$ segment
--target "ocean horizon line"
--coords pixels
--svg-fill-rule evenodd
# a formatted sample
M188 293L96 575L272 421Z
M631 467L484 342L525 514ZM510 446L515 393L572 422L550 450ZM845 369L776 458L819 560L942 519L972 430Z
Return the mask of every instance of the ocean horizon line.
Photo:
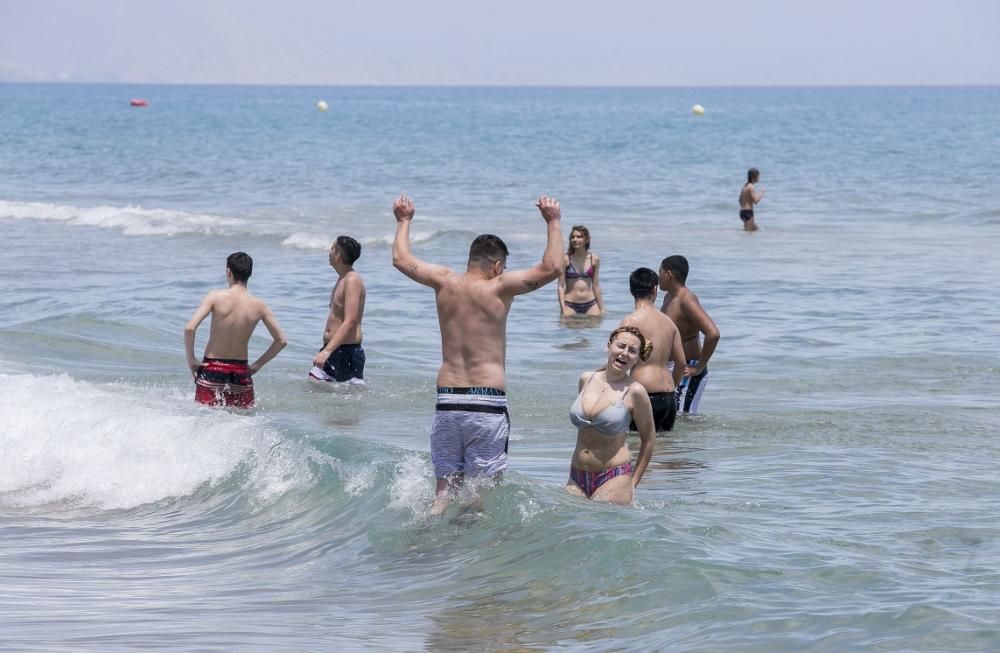
M11 86L88 86L224 88L304 88L385 89L499 89L580 90L643 90L666 89L751 89L756 90L779 89L925 89L1000 88L1000 83L924 83L916 84L900 83L878 84L697 84L514 84L393 84L367 83L284 83L261 82L247 83L211 82L145 82L66 80L32 80L0 79L0 85Z

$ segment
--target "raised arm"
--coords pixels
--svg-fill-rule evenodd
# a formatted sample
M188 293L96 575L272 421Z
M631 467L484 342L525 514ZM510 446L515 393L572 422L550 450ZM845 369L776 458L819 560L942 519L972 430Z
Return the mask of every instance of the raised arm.
M557 297L561 313L565 316L573 315L573 311L565 305L565 297L566 285L565 270L568 263L567 258L565 255L563 258L557 283Z
M510 295L518 295L528 293L545 285L559 276L562 258L561 211L559 203L556 199L542 196L536 204L547 224L547 245L540 262L529 268L504 273L499 277L501 292Z
M196 376L200 364L194 353L195 337L197 328L200 324L212 311L214 307L214 301L215 291L207 293L201 303L187 324L184 333L185 349L187 364L193 376Z
M686 367L685 375L696 376L703 371L715 350L721 335L717 326L700 304L696 297L689 297L687 301L686 312L690 319L704 335L700 357L696 367Z
M269 307L265 304L262 310L261 318L272 337L272 343L268 349L250 366L251 375L257 373L263 366L277 355L287 344L287 339L274 316Z
M640 447L632 475L633 488L639 483L652 457L656 437L651 404L646 389L636 382L633 386L633 390L629 393L632 403L632 418L636 425L640 438Z
M762 188L759 192L754 188L751 192L753 203L756 204L760 202L763 198L766 191L767 190Z
M439 290L446 276L451 272L447 267L428 263L414 256L410 249L410 238L409 229L415 210L412 200L404 193L394 202L393 211L397 224L397 228L392 250L393 266L408 277L421 284Z

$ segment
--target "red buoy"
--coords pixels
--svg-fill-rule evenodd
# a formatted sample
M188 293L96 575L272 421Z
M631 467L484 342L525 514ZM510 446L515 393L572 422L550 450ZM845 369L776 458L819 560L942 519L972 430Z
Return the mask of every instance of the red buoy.
M144 99L136 98L130 100L129 105L135 107L148 107L148 102Z

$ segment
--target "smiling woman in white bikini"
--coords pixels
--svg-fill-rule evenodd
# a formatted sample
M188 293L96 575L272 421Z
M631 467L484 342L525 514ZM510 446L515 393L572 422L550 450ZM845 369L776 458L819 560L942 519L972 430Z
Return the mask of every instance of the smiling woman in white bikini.
M645 388L630 376L631 369L642 359L648 358L651 348L640 331L634 326L622 326L612 331L609 341L606 370L582 373L579 383L580 393L570 409L570 420L579 430L566 488L568 492L595 500L627 505L633 501L635 487L641 479L652 456L655 434L651 404ZM640 448L634 469L631 461L627 440L631 421L636 423L640 438Z
M558 282L557 291L562 316L600 316L604 314L604 306L599 284L599 272L600 258L589 250L591 242L589 231L585 226L576 225L571 228L567 253L563 261L563 269Z

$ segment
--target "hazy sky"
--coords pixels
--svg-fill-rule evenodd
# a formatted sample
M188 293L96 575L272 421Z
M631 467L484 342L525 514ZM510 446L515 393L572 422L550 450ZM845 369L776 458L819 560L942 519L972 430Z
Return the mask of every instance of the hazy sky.
M461 0L0 0L0 80L210 83L315 84L702 85L1000 84L1000 0L954 0L939 2L892 0L691 0L683 3L672 0L507 0L500 2Z

